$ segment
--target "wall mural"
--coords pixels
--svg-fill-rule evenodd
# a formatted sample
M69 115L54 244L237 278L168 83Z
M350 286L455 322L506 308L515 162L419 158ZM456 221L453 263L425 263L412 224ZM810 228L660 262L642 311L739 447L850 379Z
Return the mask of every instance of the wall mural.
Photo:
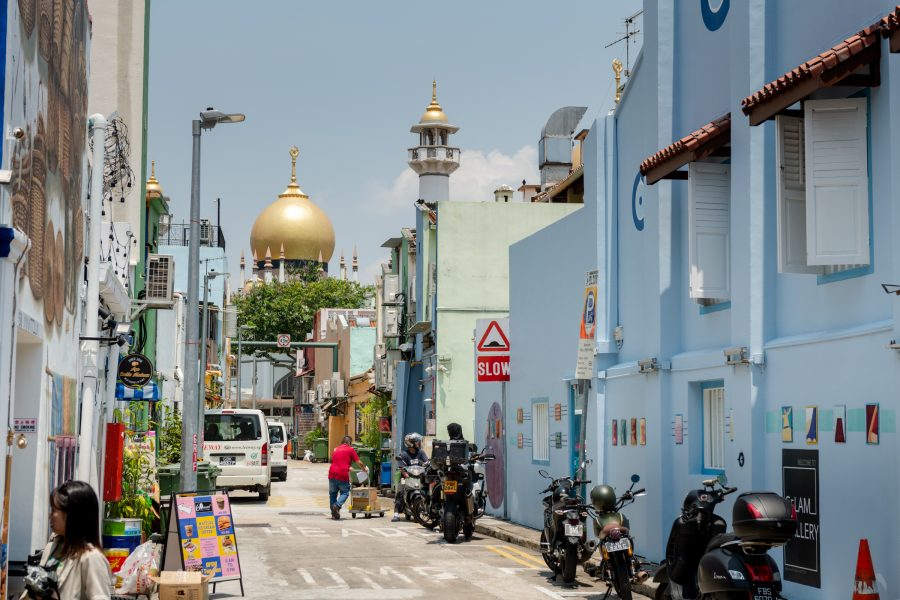
M23 276L27 276L33 296L43 302L45 321L60 328L66 313L74 315L84 256L84 216L82 204L86 183L87 83L89 28L87 7L84 0L16 0L9 30L9 59L10 81L4 122L8 128L22 127L26 137L14 146L10 160L13 225L27 234L32 242Z

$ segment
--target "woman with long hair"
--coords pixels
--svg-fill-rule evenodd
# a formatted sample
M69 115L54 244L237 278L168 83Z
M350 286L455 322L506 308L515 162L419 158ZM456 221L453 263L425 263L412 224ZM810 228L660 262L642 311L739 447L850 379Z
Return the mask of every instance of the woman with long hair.
M44 550L40 564L47 570L56 572L58 583L59 600L109 600L111 596L111 576L109 564L102 551L100 540L100 508L97 495L89 484L81 481L67 481L50 493L50 524L53 535Z

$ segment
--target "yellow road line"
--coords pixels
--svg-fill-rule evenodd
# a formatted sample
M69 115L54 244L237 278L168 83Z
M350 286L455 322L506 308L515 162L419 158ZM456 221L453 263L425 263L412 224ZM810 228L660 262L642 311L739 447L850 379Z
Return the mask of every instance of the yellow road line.
M513 552L527 559L535 562L544 568L545 564L543 562L543 560L536 557L519 548L514 547L510 546L503 546L503 548L511 552Z
M510 547L506 546L499 547L493 546L484 546L489 550L514 562L528 568L539 568L544 565L536 566L536 563L524 560L506 551Z

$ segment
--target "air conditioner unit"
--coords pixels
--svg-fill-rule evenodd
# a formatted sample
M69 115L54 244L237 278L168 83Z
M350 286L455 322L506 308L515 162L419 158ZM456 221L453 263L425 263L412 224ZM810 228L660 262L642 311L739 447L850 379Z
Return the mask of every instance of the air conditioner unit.
M316 402L320 402L324 399L322 386L323 385L319 384L316 387Z
M344 379L333 379L332 382L332 389L334 392L334 397L338 398L342 398L346 396L344 386Z
M386 307L384 310L384 323L383 336L389 338L396 338L400 337L400 326L399 309L395 307Z
M394 375L395 365L386 363L385 366L385 373L386 389L391 390L393 389Z
M398 301L398 296L400 292L399 285L399 275L395 274L384 275L382 293L383 293L382 300L383 304L388 305L395 305Z
M375 387L380 390L384 390L386 386L386 358L380 358L380 354L375 357L374 365Z
M209 244L211 239L212 228L210 220L206 219L200 219L200 240L201 244Z
M170 255L149 254L148 258L145 291L145 300L148 307L159 308L171 308L174 303L173 296L174 274L174 257Z
M332 398L332 393L331 380L327 379L323 380L321 384L323 397L328 398Z
M306 403L309 404L314 404L316 401L316 391L314 390L308 390L306 393Z

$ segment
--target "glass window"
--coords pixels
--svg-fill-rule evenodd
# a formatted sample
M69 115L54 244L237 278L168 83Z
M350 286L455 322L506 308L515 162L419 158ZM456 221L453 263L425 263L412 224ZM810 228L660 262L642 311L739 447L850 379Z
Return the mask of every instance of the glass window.
M253 414L206 414L204 422L204 441L253 441L262 439L259 417Z
M545 462L549 461L549 413L548 409L549 405L548 401L533 403L533 413L532 417L533 433L533 461L540 462Z
M707 471L711 470L716 471L724 469L725 425L724 398L724 387L711 387L703 390L703 469Z
M270 442L274 444L283 443L285 442L284 435L284 430L283 426L273 425L268 426Z

